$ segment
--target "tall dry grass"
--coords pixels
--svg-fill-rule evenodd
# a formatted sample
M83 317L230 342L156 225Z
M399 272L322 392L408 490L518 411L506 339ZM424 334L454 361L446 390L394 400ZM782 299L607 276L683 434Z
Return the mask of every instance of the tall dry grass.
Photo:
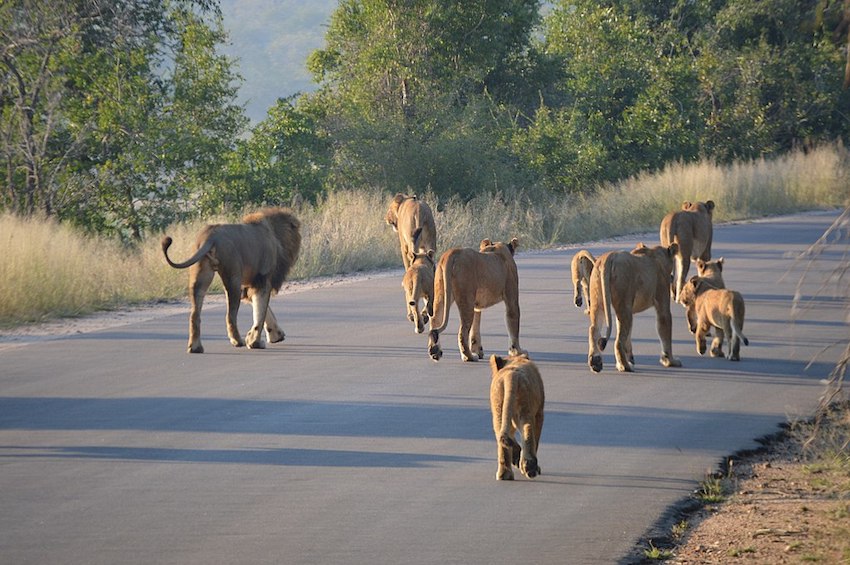
M715 200L715 222L847 205L850 182L850 152L838 144L807 151L796 151L774 160L763 159L722 166L711 163L672 163L660 172L643 174L614 185L604 186L589 196L559 195L532 189L511 196L483 194L465 203L456 199L438 203L432 194L421 195L433 207L439 236L438 253L455 246L476 246L481 239L505 240L518 236L521 251L646 231L654 231L665 213L679 208L683 200ZM0 252L3 268L0 273L0 327L60 316L77 315L122 304L185 297L187 274L169 268L163 261L159 242L162 234L151 234L134 249L127 249L116 242L85 236L70 227L42 219L21 219L8 214L0 216ZM291 275L293 279L401 266L397 237L383 221L390 194L377 188L334 191L315 205L303 205L294 211L302 223L302 251ZM208 218L203 222L175 225L166 230L174 239L171 256L181 259L190 256L196 234L206 222L236 221L232 218ZM212 291L222 289L217 282Z

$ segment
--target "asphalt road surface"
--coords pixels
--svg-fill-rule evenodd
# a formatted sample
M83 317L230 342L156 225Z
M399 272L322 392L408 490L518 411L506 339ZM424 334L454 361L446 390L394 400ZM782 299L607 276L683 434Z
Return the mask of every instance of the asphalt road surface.
M505 564L620 563L670 507L690 494L727 454L757 446L755 439L777 431L778 423L812 412L839 351L821 349L847 337L845 311L848 306L825 280L842 258L837 251L824 254L808 271L800 291L805 308L793 315L792 301L804 270L793 257L818 239L838 213L821 213L715 227L714 257L724 256L726 285L743 293L747 308L745 332L750 341L739 363L697 355L681 306L674 305L674 352L683 362L683 368L661 368L653 312L637 315L634 339L636 373L618 374L609 345L602 374L592 374L587 365L587 317L573 305L568 266L576 249L517 255L521 292L521 342L541 368L546 390L546 415L539 452L542 477L496 482L496 449L488 403L490 374L487 362L462 363L456 347L457 310L442 338L444 358L437 364L426 353L427 334L417 335L405 318L400 270L358 282L281 295L272 301L288 339L263 351L233 348L226 339L222 306L204 310L204 355L186 354L188 312L141 323L0 349L0 561L4 564ZM504 354L508 344L502 305L483 312L482 333L485 352ZM636 242L658 243L657 233L584 246L597 256L608 249L631 249ZM242 332L249 328L250 307L239 312Z

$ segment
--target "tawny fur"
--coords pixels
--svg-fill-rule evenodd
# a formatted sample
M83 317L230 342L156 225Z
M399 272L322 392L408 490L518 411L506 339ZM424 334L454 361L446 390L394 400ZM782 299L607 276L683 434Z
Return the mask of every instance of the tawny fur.
M720 259L709 261L705 261L701 259L696 259L697 276L710 282L717 288L725 288L725 283L722 274L724 263L724 257L718 258Z
M525 354L505 358L495 355L490 356L491 379L490 402L494 433L497 444L497 465L496 480L514 480L512 464L519 467L521 472L531 479L541 474L537 456L544 419L544 391L543 382L537 367ZM522 445L518 444L515 437L518 429L522 435Z
M520 313L517 266L513 258L519 241L515 238L508 243L493 243L488 239L482 240L479 250L468 248L453 248L444 253L438 262L435 274L433 315L430 321L428 352L432 359L437 361L443 356L438 337L446 328L452 303L457 303L460 320L458 342L462 361L475 361L484 356L480 333L480 318L482 310L500 302L504 302L506 323L510 339L509 354L522 353L519 342Z
M672 292L676 302L680 301L679 295L684 284L687 279L691 259L700 259L707 261L711 259L711 249L713 234L713 212L715 205L714 201L709 200L705 202L684 202L681 210L670 212L663 219L660 226L660 241L662 246L666 247L675 242L679 244L675 267L675 274Z
M742 295L737 291L715 287L709 280L693 276L685 285L682 292L682 301L686 308L686 314L690 331L695 334L696 347L699 354L703 356L706 351L706 337L711 327L716 328L710 351L712 357L724 357L723 348L725 342L728 346L726 356L729 360L740 361L740 344L749 345L749 340L743 333L745 313L745 304Z
M301 241L299 220L286 208L268 208L245 216L240 224L209 224L197 235L194 255L183 262L173 262L167 254L173 238L165 236L160 244L169 265L178 269L189 268L189 291L191 304L188 351L192 353L203 353L200 328L203 300L216 273L220 276L226 293L228 308L226 317L227 331L231 343L236 347L265 348L262 329L271 343L282 341L285 336L269 306L271 294L278 292L298 257ZM253 304L253 325L243 341L237 326L237 314L241 298Z
M590 324L588 334L589 349L588 363L593 372L600 372L603 366L601 352L607 345L612 329L612 308L617 319L617 331L615 347L615 358L618 371L633 372L634 361L631 338L634 315L654 306L656 313L656 326L662 346L661 364L666 367L681 367L681 362L672 355L672 321L669 283L677 248L677 244L649 248L641 245L631 252L608 252L598 258L591 273L590 292ZM606 327L605 337L600 337L600 328L604 323Z
M589 282L595 259L589 251L585 250L579 250L573 257L571 263L571 275L574 292L574 300L575 306L580 308L585 304L585 313L589 314L590 310L589 297Z
M434 277L435 266L433 249L425 253L411 254L411 262L403 277L402 286L404 290L408 320L414 324L415 332L422 333L425 326L433 315Z
M402 261L406 271L410 265L410 253L423 253L431 249L437 251L437 234L435 221L431 208L415 195L409 195L397 193L390 203L385 218L386 223L391 226L398 234ZM421 230L417 238L417 230Z

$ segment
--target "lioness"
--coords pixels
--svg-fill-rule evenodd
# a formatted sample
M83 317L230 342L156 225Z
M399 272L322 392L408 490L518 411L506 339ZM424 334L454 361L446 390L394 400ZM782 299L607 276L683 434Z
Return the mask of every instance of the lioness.
M712 342L710 353L712 357L719 357L724 355L722 350L724 342L728 340L729 348L726 357L731 361L740 361L740 344L749 345L748 339L743 333L745 305L742 295L736 291L715 287L709 280L694 276L689 280L682 290L682 301L685 306L690 331L695 334L696 346L699 354L704 355L706 348L706 336L711 326L716 327L716 334Z
M711 260L711 248L713 233L712 221L715 204L712 200L693 203L685 201L681 210L668 213L663 219L660 226L660 237L661 245L666 247L677 241L679 248L676 258L676 273L672 290L675 301L679 303L681 290L687 278L691 258L695 259L699 258L706 261Z
M525 476L532 478L542 473L536 457L544 420L544 386L538 369L526 354L504 358L493 354L490 358L491 375L490 404L498 456L497 480L514 480L511 464L517 465ZM522 436L522 447L517 443L515 437L518 428Z
M611 311L612 305L617 319L617 331L615 353L617 371L632 372L634 362L631 339L633 314L655 307L657 331L662 345L661 364L666 367L679 367L682 363L672 355L672 319L670 307L670 278L678 245L674 243L669 246L658 246L650 248L641 245L631 252L608 252L598 258L591 273L590 292L590 315L588 364L594 372L600 372L603 366L601 352L606 346L611 333ZM605 336L600 338L600 327L604 320L607 327Z
M410 265L410 253L426 252L430 249L437 250L437 233L433 214L429 206L415 195L409 195L398 193L391 201L385 217L386 223L392 227L398 234L402 259L406 271ZM414 242L415 233L421 229L418 241Z
M407 307L407 317L414 324L416 333L424 332L424 326L433 314L434 273L435 267L433 249L429 249L426 253L410 253L410 266L405 273L402 284L405 294L405 299ZM420 309L420 303L424 300L424 307Z
M438 262L435 277L433 316L430 321L428 352L435 362L443 356L439 343L439 335L447 326L450 308L453 302L457 303L460 319L458 342L462 361L475 361L484 356L480 333L481 310L503 301L506 309L506 323L510 339L509 355L522 353L519 343L520 312L517 268L513 257L519 242L514 237L509 243L493 243L488 239L482 240L478 251L471 248L453 248L444 253Z
M245 216L241 224L221 224L207 225L197 236L195 254L183 263L175 263L168 257L168 249L174 240L166 235L160 243L168 265L178 269L190 267L189 284L191 305L188 349L189 353L204 353L200 332L201 311L204 297L217 271L225 288L228 307L226 318L228 336L234 346L241 347L247 343L249 348L265 348L261 329L265 329L269 341L273 343L284 340L285 336L269 306L270 294L278 292L299 254L301 241L299 220L286 208L269 208ZM243 342L237 326L237 315L241 297L253 304L253 325Z
M583 298L589 302L585 307L585 314L590 313L589 296L589 282L595 259L589 251L585 250L580 250L573 257L571 263L571 268L572 282L574 290L574 302L576 307L583 307Z

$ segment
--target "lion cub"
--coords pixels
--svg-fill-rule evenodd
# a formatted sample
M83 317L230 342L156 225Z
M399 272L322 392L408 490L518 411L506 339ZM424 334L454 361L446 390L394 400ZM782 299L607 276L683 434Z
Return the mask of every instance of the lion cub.
M701 259L696 259L697 273L699 277L705 279L717 288L725 288L725 284L722 275L724 260L723 256L719 259L710 261L705 261Z
M423 333L425 325L433 314L434 270L435 270L434 249L430 249L425 253L409 253L410 264L403 278L402 284L405 294L405 299L407 307L407 316L409 321L413 322L416 334ZM424 307L420 308L420 301L424 301Z
M736 291L716 287L708 280L695 276L686 283L682 291L682 302L685 306L690 331L695 334L697 350L701 356L706 352L706 336L711 326L716 327L716 335L712 342L710 353L713 357L724 356L722 349L724 341L728 341L729 348L726 357L733 361L740 361L740 344L749 345L749 341L742 331L744 322L745 306L742 295Z
M582 307L584 301L589 302L585 307L585 313L589 315L590 311L589 298L590 300L589 287L589 283L595 260L592 254L586 250L580 250L573 257L571 263L571 274L574 291L574 303L576 307Z
M498 465L496 480L514 480L511 464L518 466L523 474L531 479L542 473L537 460L537 452L544 419L544 386L538 369L525 353L504 358L497 355L490 356L490 364L492 376L490 391L490 404L498 452ZM522 447L515 441L515 434L518 428L522 436Z

